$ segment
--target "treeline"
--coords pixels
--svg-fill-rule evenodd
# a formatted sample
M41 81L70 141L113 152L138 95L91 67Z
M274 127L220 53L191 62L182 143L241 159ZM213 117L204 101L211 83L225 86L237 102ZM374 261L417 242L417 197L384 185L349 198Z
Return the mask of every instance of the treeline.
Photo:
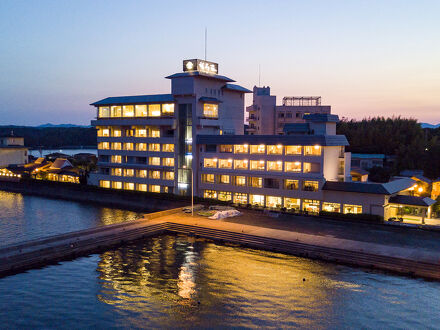
M379 117L373 117L361 121L349 120L351 121L344 120L337 124L337 133L346 136L350 144L347 150L356 153L379 153L389 155L396 155L396 160L395 165L389 169L392 174L398 174L401 170L408 169L420 169L424 171L424 175L432 179L440 177L440 129L423 129L415 119L410 119L398 117L389 118Z
M25 146L32 148L37 148L41 147L47 149L57 148L69 146L73 147L80 146L97 146L96 132L96 128L82 127L46 127L42 128L36 127L8 126L0 126L0 136L6 136L11 134L12 131L15 136L24 137Z

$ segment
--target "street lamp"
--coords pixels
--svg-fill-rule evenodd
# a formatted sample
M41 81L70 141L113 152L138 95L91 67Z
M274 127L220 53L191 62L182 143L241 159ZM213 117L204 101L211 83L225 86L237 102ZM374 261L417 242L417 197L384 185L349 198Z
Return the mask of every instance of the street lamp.
M192 168L187 168L187 166L185 165L183 165L183 169L187 169L191 171L191 214L193 217L194 209L194 176Z

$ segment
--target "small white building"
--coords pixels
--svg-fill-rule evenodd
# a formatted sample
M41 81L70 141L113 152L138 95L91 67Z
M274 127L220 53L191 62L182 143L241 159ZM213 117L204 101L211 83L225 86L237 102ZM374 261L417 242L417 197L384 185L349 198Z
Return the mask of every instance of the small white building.
M3 137L0 137L0 167L5 167L11 165L22 165L28 163L28 149L24 145L24 138L15 136L11 132L11 135Z

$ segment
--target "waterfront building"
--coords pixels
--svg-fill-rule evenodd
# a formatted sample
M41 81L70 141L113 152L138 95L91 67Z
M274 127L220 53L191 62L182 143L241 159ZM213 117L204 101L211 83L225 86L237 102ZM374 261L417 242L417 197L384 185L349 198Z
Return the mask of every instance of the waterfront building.
M11 165L20 165L28 163L28 149L24 145L24 138L16 136L11 132L10 136L0 137L0 167L5 167Z

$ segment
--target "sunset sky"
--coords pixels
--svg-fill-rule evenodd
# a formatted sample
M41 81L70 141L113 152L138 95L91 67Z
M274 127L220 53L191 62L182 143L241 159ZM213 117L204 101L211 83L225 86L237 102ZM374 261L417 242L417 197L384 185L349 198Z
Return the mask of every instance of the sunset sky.
M261 85L269 85L279 104L283 96L320 95L324 104L332 105L332 112L342 117L361 119L375 115L413 117L422 122L440 124L440 1L251 1L42 1L1 0L0 6L0 124L37 125L45 123L89 124L95 113L90 103L109 96L163 93L170 93L170 82L164 76L181 71L183 59L204 57L204 28L208 27L208 60L219 62L219 73L230 77L249 89L258 83L258 66L261 65Z

